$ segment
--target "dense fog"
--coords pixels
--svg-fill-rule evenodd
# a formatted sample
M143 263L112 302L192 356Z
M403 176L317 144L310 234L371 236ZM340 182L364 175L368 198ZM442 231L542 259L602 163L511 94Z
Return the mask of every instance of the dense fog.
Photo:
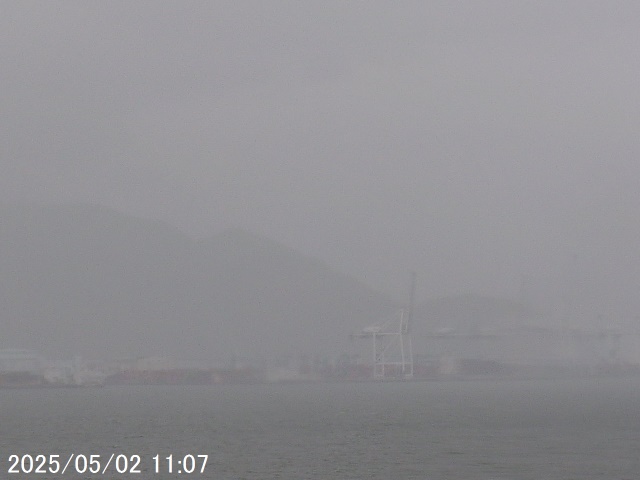
M350 333L375 323L407 302L410 271L418 274L415 336L446 332L479 334L517 327L637 333L640 313L639 192L639 28L640 6L632 2L220 2L0 2L0 107L0 158L2 320L6 347L21 346L55 356L72 350L101 357L162 352L183 356L294 355L344 352Z

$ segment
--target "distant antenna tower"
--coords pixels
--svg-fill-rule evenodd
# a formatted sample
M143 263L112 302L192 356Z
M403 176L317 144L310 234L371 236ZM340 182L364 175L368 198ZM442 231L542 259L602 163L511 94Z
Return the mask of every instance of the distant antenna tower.
M413 378L413 362L412 343L410 333L413 317L414 303L416 284L416 273L412 272L411 290L408 307L399 309L391 318L386 321L366 327L359 333L352 336L356 338L370 338L372 342L373 378L379 378L400 376L407 378Z

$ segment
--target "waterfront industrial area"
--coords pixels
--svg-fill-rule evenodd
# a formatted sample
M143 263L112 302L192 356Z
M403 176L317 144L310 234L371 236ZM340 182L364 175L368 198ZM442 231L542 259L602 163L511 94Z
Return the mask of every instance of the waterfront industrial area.
M354 350L333 358L301 354L297 356L287 355L272 360L231 358L224 361L183 360L160 355L104 361L88 361L79 356L60 360L48 359L33 350L12 348L0 349L0 388L35 387L81 387L111 385L213 385L220 384L341 381L475 379L480 378L521 378L570 375L640 375L640 335L601 330L597 332L524 328L501 332L477 332L473 334L443 330L414 338L402 325L402 312L390 318L394 321L367 327L354 336Z
M415 302L416 276L397 278L401 291L392 296L373 289L367 283L268 238L238 229L226 230L206 241L196 241L165 226L106 209L84 206L6 208L3 248L2 331L0 338L0 387L57 387L120 384L217 384L236 383L447 379L491 377L516 378L555 375L608 374L635 374L640 368L640 309L631 293L633 281L614 289L601 286L608 278L588 270L592 256L560 255L558 272L522 274L507 294L467 293L460 287L446 294L436 294L432 275L423 272Z

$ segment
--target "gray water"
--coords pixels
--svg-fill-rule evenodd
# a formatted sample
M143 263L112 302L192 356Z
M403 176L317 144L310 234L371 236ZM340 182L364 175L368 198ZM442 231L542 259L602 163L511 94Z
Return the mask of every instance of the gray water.
M71 454L99 454L103 466L111 454L140 455L140 473L118 473L112 468L104 474L75 474L72 460L64 478L131 478L290 479L633 479L640 476L640 378L586 378L569 380L529 381L496 381L258 385L228 385L205 387L112 387L80 389L0 390L0 451L2 459L0 478L63 478L51 473L9 474L9 455L59 454L63 465ZM196 456L198 473L202 465L197 455L208 455L204 473L178 474L177 460L188 454ZM152 457L158 453L162 459L172 453L174 474L168 475L164 459L157 474Z

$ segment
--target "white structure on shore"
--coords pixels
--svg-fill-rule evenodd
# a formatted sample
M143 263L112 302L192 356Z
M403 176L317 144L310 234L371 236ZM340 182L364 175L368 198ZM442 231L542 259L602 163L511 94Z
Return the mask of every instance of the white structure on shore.
M32 351L26 349L10 348L0 349L0 373L18 373L41 374L43 367L43 362L42 358Z
M353 335L354 338L372 338L373 378L383 378L387 376L400 377L409 379L413 377L414 369L412 342L410 333L413 314L417 275L415 271L411 273L411 285L408 308L399 309L390 319L385 322L366 327L358 334Z
M374 378L383 378L387 376L402 376L406 378L413 378L413 356L411 339L409 331L409 315L401 308L392 318L385 322L364 328L360 333L353 335L354 338L372 338L373 372Z

